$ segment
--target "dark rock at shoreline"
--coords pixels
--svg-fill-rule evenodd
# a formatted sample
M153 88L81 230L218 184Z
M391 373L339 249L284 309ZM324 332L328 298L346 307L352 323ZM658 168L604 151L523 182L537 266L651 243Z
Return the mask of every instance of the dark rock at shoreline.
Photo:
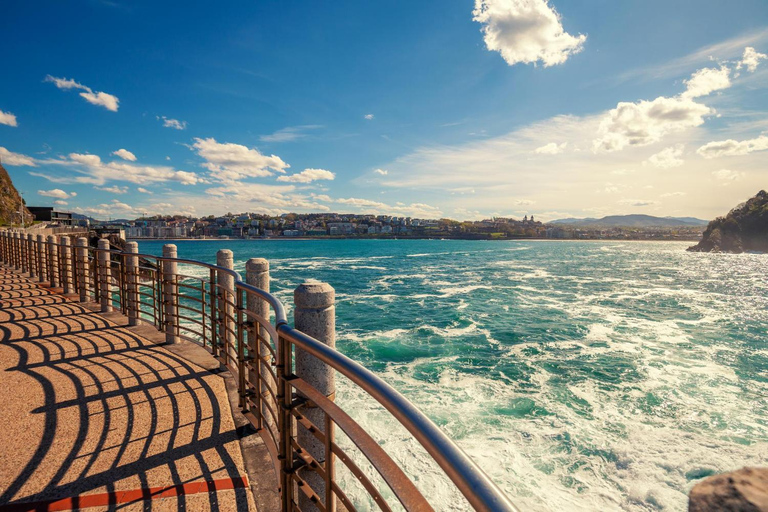
M710 222L703 234L702 240L696 245L688 248L689 251L700 252L728 252L732 253L751 252L768 252L768 194L764 190L757 193L757 195L732 210L724 217L720 217Z
M689 512L708 512L712 511L727 512L768 512L768 468L751 468L747 467L733 472L715 475L705 479L694 486L689 495Z

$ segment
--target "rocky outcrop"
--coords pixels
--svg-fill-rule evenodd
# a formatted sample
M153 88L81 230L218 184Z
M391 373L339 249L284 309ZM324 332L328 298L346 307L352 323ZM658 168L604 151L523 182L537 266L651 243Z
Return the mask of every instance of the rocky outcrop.
M689 251L702 252L729 252L733 253L750 252L768 252L768 192L760 191L757 195L732 210L724 217L720 217L710 222L703 234L702 240L696 245L688 249Z
M689 495L689 512L712 512L716 511L729 512L768 512L768 468L745 468L732 472L709 477L695 485Z
M33 218L30 212L24 207L22 207L22 199L12 182L8 173L4 167L0 164L0 225L8 225L13 223L18 225L21 221L20 208L21 207L27 223L31 222Z

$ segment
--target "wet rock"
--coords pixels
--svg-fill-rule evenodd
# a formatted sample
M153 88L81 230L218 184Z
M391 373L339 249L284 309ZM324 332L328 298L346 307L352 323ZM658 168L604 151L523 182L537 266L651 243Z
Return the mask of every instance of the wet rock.
M712 511L733 512L768 512L768 468L748 468L709 477L694 486L689 495L689 512L708 512Z

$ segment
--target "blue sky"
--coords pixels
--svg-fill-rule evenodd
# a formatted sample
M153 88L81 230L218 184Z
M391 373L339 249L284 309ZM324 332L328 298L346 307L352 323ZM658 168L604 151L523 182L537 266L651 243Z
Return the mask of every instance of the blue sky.
M655 1L491 0L436 2L241 2L215 6L209 2L76 1L5 2L0 22L5 48L0 94L0 158L29 204L49 204L101 218L133 217L142 214L317 211L360 212L463 219L534 214L543 219L627 213L715 217L768 185L768 60L768 4L764 1Z

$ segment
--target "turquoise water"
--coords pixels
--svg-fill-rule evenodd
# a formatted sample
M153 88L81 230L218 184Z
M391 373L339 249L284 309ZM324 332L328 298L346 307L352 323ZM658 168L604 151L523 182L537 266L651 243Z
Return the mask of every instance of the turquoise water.
M380 374L421 408L467 451L521 508L536 510L685 510L688 489L701 477L747 465L766 465L768 455L768 255L688 254L681 243L405 240L249 241L177 241L180 257L214 262L216 249L230 248L240 270L249 256L270 259L273 291L289 306L294 286L309 278L330 282L337 291L338 348ZM467 508L411 438L351 385L341 382L338 401L376 436L433 499L438 500L437 510L463 510ZM162 242L140 242L141 252L160 254Z

